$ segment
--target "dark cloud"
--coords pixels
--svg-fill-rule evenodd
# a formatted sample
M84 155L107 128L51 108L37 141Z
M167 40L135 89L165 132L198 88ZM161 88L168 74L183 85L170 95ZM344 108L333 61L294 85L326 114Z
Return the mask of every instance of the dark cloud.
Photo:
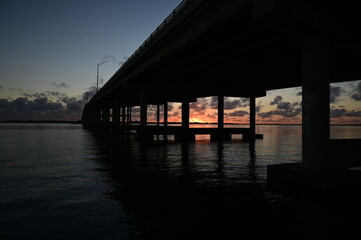
M359 110L354 110L348 111L347 109L343 108L331 108L330 111L330 117L332 118L349 117L361 117L361 111Z
M57 83L54 81L53 80L52 85L58 88L69 88L70 86L63 82L59 83Z
M264 106L260 104L261 105L257 105L256 107L256 111L257 113L261 111L261 110Z
M299 116L302 112L302 109L300 103L296 102L291 103L289 102L283 102L283 98L280 96L276 96L273 101L270 102L271 105L276 105L276 109L275 110L267 111L269 112L258 113L259 118L267 118L271 117L275 115L281 116L285 118L295 118Z
M3 88L1 84L0 86L0 90L4 89Z
M288 102L281 102L277 104L277 109L280 109L287 110L291 109L291 104Z
M14 100L0 99L0 120L76 120L81 119L83 108L87 102L96 92L96 87L92 86L81 95L77 97L70 97L63 93L55 91L49 91L41 93L22 93L23 97L20 97Z
M356 87L355 89L355 93L350 93L352 94L351 97L353 99L356 101L361 101L361 80Z
M291 109L273 110L267 112L259 113L258 112L258 116L261 118L268 118L276 115L281 116L285 118L294 118L298 117L301 113L302 112L301 108L297 108L295 109L289 108Z
M346 116L351 117L361 117L361 111L359 110L351 110L353 111L348 111Z
M330 111L330 117L333 118L338 118L343 117L347 115L347 110L343 108L331 108Z
M192 112L193 113L200 114L204 114L207 109L207 108L209 104L206 99L202 99L200 100L199 100L195 102L190 103L190 108Z
M229 97L225 97L224 100L224 109L227 110L231 110L235 109L239 107L248 107L249 105L249 98L244 98L232 99ZM210 98L209 106L213 109L218 109L218 97L216 96L214 96Z
M235 111L231 113L228 113L228 116L235 117L242 117L246 115L250 115L249 114L247 111L239 110L240 111Z
M337 86L332 86L331 84L330 89L330 103L335 103L339 101L339 98L344 91L341 87Z
M172 111L174 108L174 107L173 103L168 103L168 111Z
M270 105L275 105L280 103L281 101L282 103L282 96L276 96L273 101L270 102Z
M44 117L49 117L53 114L58 115L55 114L63 111L63 106L61 103L51 102L46 98L37 98L33 100L29 100L28 98L20 97L14 100L0 99L0 116L1 116L0 120L21 120L40 119L44 119ZM25 116L29 119L24 119ZM57 119L56 117L51 119Z
M218 109L218 97L216 96L212 96L210 99L209 105L211 109Z
M273 116L273 114L274 116L273 111L268 111L270 112L264 112L256 114L261 118L269 118Z
M225 98L224 105L224 109L226 110L230 110L235 109L239 107L248 107L249 105L249 98L244 98L236 99L232 100L228 98Z

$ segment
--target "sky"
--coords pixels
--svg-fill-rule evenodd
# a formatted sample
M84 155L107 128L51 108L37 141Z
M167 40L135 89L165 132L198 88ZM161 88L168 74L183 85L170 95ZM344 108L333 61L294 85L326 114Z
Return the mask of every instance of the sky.
M0 8L0 120L76 120L81 119L82 108L95 92L96 86L96 65L106 59L110 62L100 66L99 77L101 87L170 13L182 0L67 0L1 0ZM293 88L266 92L268 96L257 99L257 123L300 123L302 116L301 88ZM331 97L331 123L361 124L361 82L355 78L355 81L330 85ZM208 97L191 104L191 121L204 122L217 122L217 97ZM225 98L225 122L247 123L249 114L249 99ZM180 121L180 104L170 103L169 121ZM149 106L149 120L154 121L155 106ZM137 109L134 109L134 119L137 119Z

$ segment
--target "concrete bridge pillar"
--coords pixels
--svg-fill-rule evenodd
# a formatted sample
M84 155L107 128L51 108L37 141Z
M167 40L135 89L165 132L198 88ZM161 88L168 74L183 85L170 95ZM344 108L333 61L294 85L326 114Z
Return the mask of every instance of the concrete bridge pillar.
M330 76L329 69L329 40L327 35L317 34L310 34L304 38L303 42L302 77L302 148L303 155L302 158L302 166L309 169L323 169L330 168L328 161L329 161L330 115L330 97L329 80Z

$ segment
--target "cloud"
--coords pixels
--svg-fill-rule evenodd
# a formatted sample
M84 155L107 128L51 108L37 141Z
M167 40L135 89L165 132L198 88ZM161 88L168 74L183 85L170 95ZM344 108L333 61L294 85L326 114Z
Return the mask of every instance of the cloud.
M195 102L191 102L190 104L190 108L192 113L195 114L201 115L204 114L207 109L209 104L206 99L202 99L200 100L199 100Z
M343 117L347 115L347 110L343 108L331 108L330 111L330 117L333 118L338 118Z
M332 86L331 84L330 89L330 103L335 103L339 101L339 98L344 91L341 87L337 86Z
M84 106L96 92L96 86L92 86L80 95L76 97L71 97L61 92L51 91L32 93L22 93L23 97L20 97L14 100L4 99L0 99L0 120L73 120L71 121L81 119L83 108Z
M231 113L228 113L228 116L235 117L242 117L246 115L250 115L249 114L247 111L239 110L240 111L235 111Z
M0 86L0 90L4 89L3 88L1 84Z
M224 100L224 109L227 110L231 110L235 109L239 107L248 107L249 105L249 98L243 98L233 99L229 97L225 97ZM209 106L213 109L218 109L218 97L216 96L214 96L210 98Z
M259 118L269 118L276 115L285 118L295 118L299 116L302 112L301 104L297 102L289 103L291 102L283 102L283 100L282 96L276 96L273 101L270 102L270 105L276 105L276 109L266 112L258 113Z
M356 86L354 90L355 90L355 94L354 92L351 96L351 98L356 101L361 101L361 81L360 81L357 86Z
M63 82L59 83L57 83L54 81L53 80L52 85L58 88L69 88L70 86Z
M361 116L361 111L359 110L352 110L350 111L344 108L331 108L330 111L330 117L333 118L350 117L355 117L360 118Z
M276 96L273 101L270 102L270 105L275 105L281 102L282 102L282 96Z

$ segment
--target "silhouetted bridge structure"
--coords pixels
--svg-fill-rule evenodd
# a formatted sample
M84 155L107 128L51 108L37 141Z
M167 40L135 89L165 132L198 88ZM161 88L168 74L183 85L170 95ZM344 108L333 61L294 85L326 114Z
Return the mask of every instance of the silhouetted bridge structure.
M326 1L280 0L184 0L109 80L87 104L84 109L83 122L85 126L95 128L108 127L122 132L130 122L129 114L133 106L140 106L140 123L139 130L141 138L148 138L150 134L176 133L183 140L193 139L193 133L189 127L189 103L200 97L218 96L218 129L214 138L222 139L239 130L227 130L223 126L224 105L223 96L242 97L250 98L250 128L241 131L251 139L255 137L255 98L265 96L267 90L302 86L303 142L302 165L304 169L318 170L344 168L361 165L359 155L355 155L352 146L361 146L360 141L356 140L342 141L330 139L330 83L361 79L361 37L356 26L360 25L359 10L356 4ZM167 102L182 102L182 128L167 128ZM147 108L148 104L157 105L164 105L164 125L154 128L147 127Z

